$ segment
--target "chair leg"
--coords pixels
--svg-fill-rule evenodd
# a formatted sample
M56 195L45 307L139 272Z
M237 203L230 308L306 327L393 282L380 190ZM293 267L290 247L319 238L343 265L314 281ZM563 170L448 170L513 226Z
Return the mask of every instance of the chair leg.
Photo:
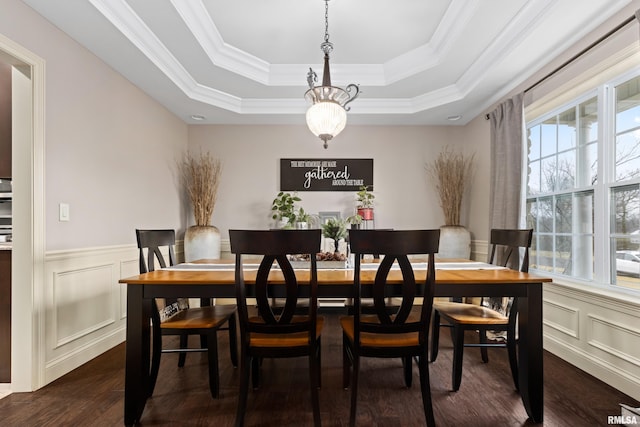
M515 331L513 332L510 331L507 336L507 347L512 377L516 391L519 391L519 376L518 371L517 352L517 348L515 336Z
M238 366L237 335L237 324L235 312L228 320L229 339L230 353L230 358L233 366L236 367Z
M184 349L188 347L188 334L184 333L180 333L180 348ZM183 353L179 353L179 358L178 365L179 367L183 367L185 363L186 359L186 352L181 352Z
M260 367L262 360L262 358L257 357L253 356L251 362L251 371L253 390L258 389L260 381Z
M311 400L313 410L314 426L319 427L321 424L320 416L319 395L319 370L318 349L317 347L311 349L309 356L309 374L310 378Z
M419 356L418 360L420 380L421 392L425 417L427 426L431 427L435 427L435 422L432 403L429 374L429 367L427 362L426 351L424 355Z
M402 360L404 377L405 385L407 388L411 388L412 384L412 360L411 356L406 356L402 358Z
M360 357L353 353L353 371L351 381L351 401L350 418L349 423L350 427L355 427L356 420L357 406L357 401L358 383L359 373Z
M207 341L209 372L209 379L210 391L213 398L219 398L219 374L218 361L217 338L217 334L215 330L209 333Z
M438 354L439 346L440 321L440 316L437 310L434 310L434 313L432 329L431 355L430 361L433 362L436 360Z
M487 335L486 330L480 330L479 333L479 342L482 344L487 344ZM488 356L487 347L480 347L481 355L481 356L483 363L488 363Z
M351 360L349 346L349 341L346 335L343 332L343 387L345 390L349 388L350 382Z
M454 336L453 345L453 358L452 381L452 391L458 391L460 386L462 373L462 367L464 348L464 329L457 326L453 327L452 332Z
M316 360L317 358L317 388L320 389L322 385L321 372L322 359L321 354L322 354L321 349L321 338L318 338L317 343Z
M240 427L244 426L244 417L245 417L249 388L249 379L252 362L252 358L245 355L245 351L241 351L240 368L240 385L238 402L236 414L235 426Z
M148 397L152 397L155 387L159 371L160 361L161 356L162 352L162 336L160 327L154 323L152 326L153 330L152 347L152 357L149 377L149 382Z

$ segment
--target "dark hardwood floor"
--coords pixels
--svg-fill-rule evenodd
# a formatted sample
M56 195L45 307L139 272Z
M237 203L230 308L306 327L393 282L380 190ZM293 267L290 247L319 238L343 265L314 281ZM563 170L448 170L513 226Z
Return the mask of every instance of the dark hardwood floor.
M4 426L123 426L124 370L125 345L122 344L34 393L15 393L0 400L0 424ZM444 426L520 426L530 425L518 394L513 390L505 349L490 350L490 363L482 364L478 349L466 349L461 391L451 393L451 348L448 334L443 332L438 360L430 365L431 385L437 425ZM163 355L160 373L154 396L148 400L142 419L143 426L233 426L237 396L238 371L231 367L228 351L228 340L224 331L220 336L221 399L211 399L207 381L206 357L201 354L189 354L185 368L177 368L177 355ZM638 407L640 403L549 353L545 353L545 426L607 426L607 416L620 414L619 402ZM307 379L308 375L306 359L264 360L261 389L250 392L247 417L247 426L307 426L313 424ZM417 371L414 366L414 386L407 390L403 385L401 365L397 360L364 359L359 392L358 426L424 426ZM347 426L350 392L341 387L341 338L337 315L327 315L323 337L323 382L320 394L323 425L328 426Z

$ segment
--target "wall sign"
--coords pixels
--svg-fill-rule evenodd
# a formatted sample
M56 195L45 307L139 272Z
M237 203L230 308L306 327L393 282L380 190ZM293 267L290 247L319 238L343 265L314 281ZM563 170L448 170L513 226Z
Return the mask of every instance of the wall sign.
M373 190L373 159L280 159L280 191L357 191L360 186L367 185L370 191Z

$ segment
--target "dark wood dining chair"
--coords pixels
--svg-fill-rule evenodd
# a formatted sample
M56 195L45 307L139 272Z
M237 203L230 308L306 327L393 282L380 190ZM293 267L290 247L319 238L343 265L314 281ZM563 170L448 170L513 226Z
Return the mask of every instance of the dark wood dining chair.
M321 335L324 319L317 316L317 295L318 291L316 254L320 251L321 230L229 230L231 252L235 254L235 281L240 330L240 393L236 416L236 426L243 426L248 397L250 370L253 377L254 388L258 387L260 365L263 358L283 358L307 356L309 360L309 378L314 425L320 426L319 394L321 365ZM248 293L243 266L243 255L263 256L255 276L254 294L257 304L257 316L250 312L246 301ZM309 255L310 263L306 271L297 272L309 278L309 284L300 285L287 256L300 254ZM274 296L287 297L283 308L274 311L271 305ZM300 314L301 307L297 303L299 297L309 298L306 314ZM278 275L276 281L283 281L282 286L274 286L269 277L270 273ZM300 290L308 291L308 295L301 295Z
M495 309L487 306L488 298L482 298L480 305L457 302L435 302L432 338L431 363L437 359L439 345L439 334L441 326L449 326L452 332L453 350L452 389L458 391L461 383L464 347L480 347L483 363L488 363L487 347L498 347L507 348L512 376L516 390L519 390L517 352L516 328L517 314L517 297L508 298L503 310ZM531 245L533 229L528 229L491 229L489 263L504 267L509 266L522 272L528 272L529 266L529 249ZM506 332L506 341L500 341L490 342L487 338L487 331L501 331ZM465 343L465 332L469 330L479 332L479 343ZM524 252L522 262L519 262L521 248Z
M176 299L154 299L152 309L152 358L150 372L150 381L148 395L152 396L159 372L161 353L179 353L178 367L184 366L187 352L207 352L208 358L210 392L213 398L219 397L219 383L217 337L217 333L226 323L229 333L230 356L233 366L237 366L237 346L236 305L227 305L207 306L196 308L189 308L187 297ZM166 230L143 230L137 229L136 234L139 251L139 268L141 274L155 270L156 259L161 269L174 265L176 261L175 252L175 231L170 229ZM166 335L180 335L180 348L163 348L162 339ZM199 335L201 340L201 348L188 348L188 335ZM168 251L169 264L166 263L162 250Z
M440 230L389 231L367 230L349 230L351 250L355 255L354 284L354 315L340 318L343 334L343 387L351 387L350 427L356 423L358 381L361 357L398 358L402 360L405 385L410 388L412 381L412 361L416 357L418 364L423 405L427 425L435 426L430 387L428 364L428 341L435 283L435 267L434 254L438 252ZM372 290L375 310L375 314L369 315L362 313L361 294L361 254L374 254L375 252L384 256L379 265ZM394 314L389 314L387 283L389 273L394 266L396 261L402 274L402 278L400 304ZM428 255L427 271L424 283L416 283L414 271L409 260L409 255ZM414 307L415 297L422 297L422 305Z

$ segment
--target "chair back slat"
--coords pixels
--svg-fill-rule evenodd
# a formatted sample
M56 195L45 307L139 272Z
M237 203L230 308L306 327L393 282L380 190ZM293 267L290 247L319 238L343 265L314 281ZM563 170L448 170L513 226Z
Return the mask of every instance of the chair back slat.
M139 269L141 274L155 270L155 260L157 260L160 268L165 268L169 266L175 265L175 231L171 229L161 230L148 230L136 229L136 235L139 252ZM169 263L167 264L162 254L161 248L166 247L169 255ZM147 255L145 260L144 250L147 249Z
M431 316L435 283L435 263L434 254L438 252L440 230L410 230L406 231L376 230L350 230L349 238L351 251L355 255L354 288L354 335L357 343L361 332L384 333L396 333L419 332L422 340L426 340ZM377 322L360 322L361 308L361 255L379 254L384 256L377 270L372 292ZM399 306L393 308L387 302L389 298L388 289L388 275L396 262L402 274L401 301ZM409 255L428 255L427 272L424 283L417 284ZM416 297L424 297L419 320L408 321Z
M533 229L492 229L490 240L491 249L488 262L495 265L506 266L524 272L528 272L529 266L529 249L531 246ZM520 249L524 250L522 261L520 263Z
M488 262L491 264L507 267L527 273L529 270L529 251L531 246L532 240L533 229L492 229L490 239L491 248ZM511 323L516 321L518 301L516 297L506 298L493 297L491 298L483 298L481 304L509 316ZM523 251L522 259L520 262L521 250Z
M139 251L139 269L141 274L153 271L156 269L155 261L157 260L160 269L175 265L176 261L175 252L175 231L171 229L148 230L142 229L136 229L136 234L137 244ZM188 307L188 300L184 299L180 301L176 298L160 298L160 307L156 299L153 300L152 319L159 324L163 318L168 317L180 310ZM168 252L169 262L167 263L162 253L163 247ZM145 249L147 253L145 258Z
M231 251L235 256L236 297L243 341L249 339L249 334L253 332L269 334L282 334L307 331L315 333L317 310L317 263L316 256L321 246L321 230L229 230ZM288 258L289 255L309 255L309 309L306 317L294 316L298 305L297 301L300 295L300 287L293 268ZM258 268L255 281L255 296L261 322L249 322L249 312L246 301L247 295L247 288L243 266L243 255L261 255L262 259ZM276 312L271 305L275 296L273 292L275 287L284 289L286 300L284 308ZM269 275L276 269L282 274L284 281L283 285L275 285L269 281Z

